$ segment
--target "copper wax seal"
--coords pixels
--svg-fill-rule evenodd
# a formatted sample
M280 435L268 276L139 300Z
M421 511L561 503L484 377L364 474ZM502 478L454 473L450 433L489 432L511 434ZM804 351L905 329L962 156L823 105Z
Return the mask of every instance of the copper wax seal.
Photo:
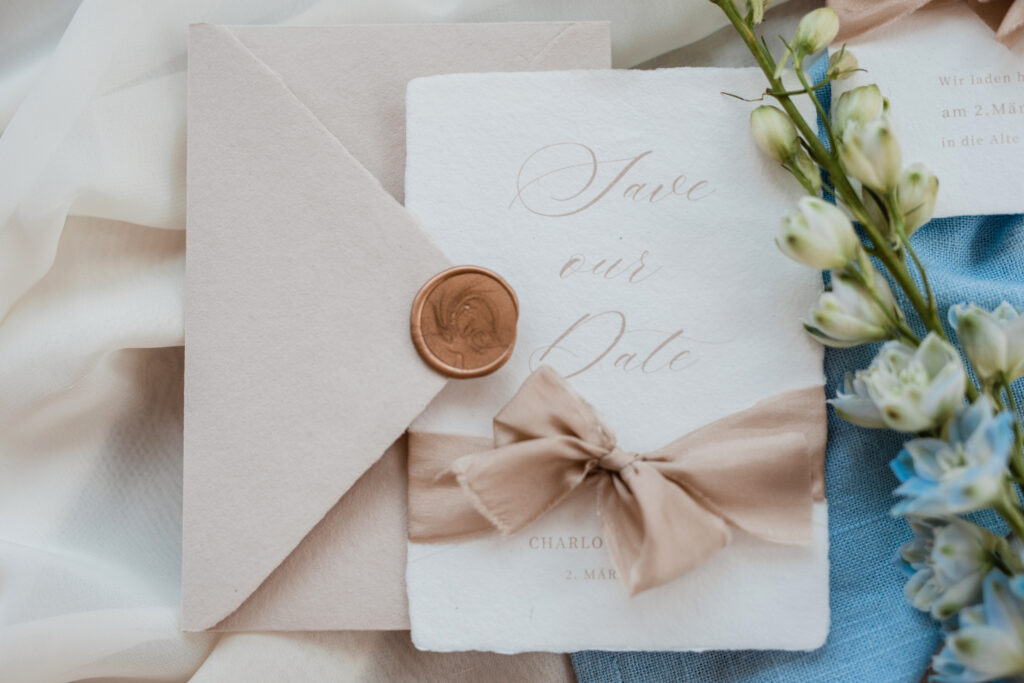
M515 293L507 282L494 272L478 266L457 266L435 275L420 289L413 302L411 317L411 335L418 352L429 365L447 376L459 378L479 377L494 372L508 360L514 348L518 315L518 303Z

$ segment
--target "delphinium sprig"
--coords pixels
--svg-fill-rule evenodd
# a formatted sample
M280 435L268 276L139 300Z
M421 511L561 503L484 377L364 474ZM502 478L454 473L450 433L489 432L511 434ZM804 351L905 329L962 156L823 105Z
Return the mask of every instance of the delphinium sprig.
M932 218L940 181L922 164L905 165L889 115L889 103L876 84L851 88L835 100L830 116L814 93L861 70L855 56L844 45L832 51L823 80L813 83L804 64L829 47L839 31L836 12L825 7L804 15L791 39L782 39L777 58L755 33L768 0L709 0L719 6L747 46L768 81L764 96L776 102L754 108L750 120L757 146L788 170L807 194L782 222L776 241L781 251L797 262L829 273L829 284L803 322L808 334L827 346L844 347L883 342L870 367L847 374L844 385L829 402L841 417L862 427L895 429L913 436L890 464L900 484L893 514L908 518L916 538L901 548L898 563L909 577L904 592L912 606L928 612L943 625L945 644L933 660L934 681L985 681L1024 673L1024 517L1019 486L1024 482L1024 433L1012 386L1024 373L1024 316L1006 301L992 310L965 303L940 311L925 268L909 238ZM1011 531L1007 538L960 516L992 509ZM795 101L801 96L811 99L819 121L806 121ZM957 348L946 335L943 319L956 331ZM799 85L786 77L791 68Z

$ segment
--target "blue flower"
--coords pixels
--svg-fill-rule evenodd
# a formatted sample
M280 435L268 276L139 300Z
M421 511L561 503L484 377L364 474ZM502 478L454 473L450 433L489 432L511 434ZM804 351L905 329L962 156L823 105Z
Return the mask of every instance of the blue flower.
M973 683L1024 674L1024 602L1020 593L1015 591L1009 578L998 570L992 570L985 579L982 591L983 599L981 604L964 609L959 615L957 628L947 635L943 649L932 659L936 674L932 680L941 683Z
M955 517L941 520L909 519L910 524L915 533L915 538L901 547L897 564L910 577L903 590L909 602L918 609L929 612L936 619L941 621L954 616L963 608L978 601L981 595L982 581L992 568L996 551L1005 556L1011 553L1008 543L985 528Z
M991 402L984 395L968 408L960 410L947 429L947 439L920 438L909 441L890 465L901 483L894 493L905 498L892 509L892 515L938 516L968 512L989 506L1003 495L1007 464L1014 439L1012 414L1005 412L994 416Z

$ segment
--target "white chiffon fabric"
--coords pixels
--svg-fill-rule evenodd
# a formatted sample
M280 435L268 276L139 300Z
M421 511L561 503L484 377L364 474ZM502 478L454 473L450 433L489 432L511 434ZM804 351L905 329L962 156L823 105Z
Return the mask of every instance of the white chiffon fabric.
M567 680L573 675L566 658L555 655L422 654L413 650L406 633L254 634L182 634L178 622L181 515L181 419L185 218L185 83L187 26L192 22L280 24L599 19L612 20L615 65L625 68L703 37L723 24L718 10L706 0L336 0L83 0L6 0L0 4L0 602L0 680L20 683L84 680L182 681L367 680Z

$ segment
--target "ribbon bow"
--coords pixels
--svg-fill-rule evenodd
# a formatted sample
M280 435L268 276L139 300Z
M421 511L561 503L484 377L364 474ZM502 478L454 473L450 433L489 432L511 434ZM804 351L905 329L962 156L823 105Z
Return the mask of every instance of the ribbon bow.
M576 394L554 370L545 365L529 376L515 396L494 419L493 445L481 438L419 432L410 432L410 540L417 542L448 541L496 528L506 535L521 530L589 481L596 485L598 506L610 555L631 594L669 582L696 567L725 546L731 539L730 525L775 544L805 544L812 541L812 503L823 498L823 459L825 435L823 389L819 386L783 393L690 433L653 452L642 454L625 451L591 405Z
M835 10L839 16L841 29L837 40L845 41L927 6L941 5L960 0L828 0L827 4ZM996 31L996 38L1009 47L1024 34L1024 0L968 0L967 4L988 24Z

